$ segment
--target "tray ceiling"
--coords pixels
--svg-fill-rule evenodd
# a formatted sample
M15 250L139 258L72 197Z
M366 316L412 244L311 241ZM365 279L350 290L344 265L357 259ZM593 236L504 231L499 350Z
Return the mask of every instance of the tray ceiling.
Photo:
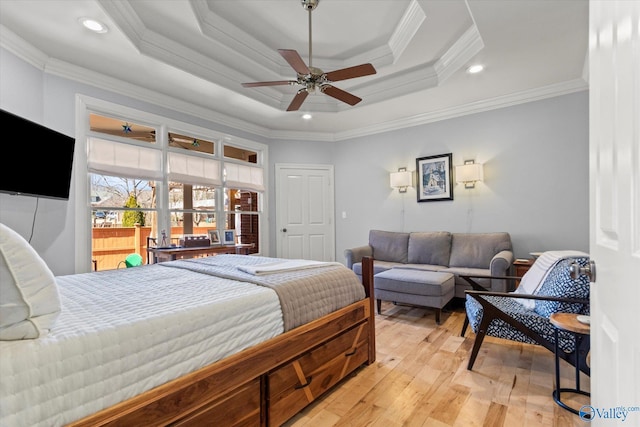
M375 66L377 74L334 83L364 100L353 107L320 93L309 95L299 111L285 112L296 91L296 86L242 87L243 82L295 79L295 73L278 53L278 49L295 49L309 62L308 13L298 0L120 0L1 0L0 5L0 45L46 71L217 121L223 124L273 138L337 140L434 121L439 119L587 89L585 65L588 45L588 2L584 0L547 1L531 0L322 0L312 14L312 66L328 71L369 62ZM100 19L110 30L103 34L90 33L77 22L84 16ZM477 62L486 66L481 74L467 74L466 67ZM305 111L313 114L313 120L300 119Z

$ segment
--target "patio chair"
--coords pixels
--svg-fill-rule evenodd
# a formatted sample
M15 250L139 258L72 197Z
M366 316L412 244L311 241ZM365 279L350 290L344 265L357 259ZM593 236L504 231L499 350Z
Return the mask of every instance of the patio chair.
M505 293L476 290L467 290L465 305L467 318L461 334L463 337L468 323L476 335L467 369L472 369L485 335L515 341L540 345L552 352L555 352L555 328L548 319L552 313L561 312L589 315L589 278L583 275L574 278L571 271L574 264L583 267L587 266L590 257L586 253L573 251L550 251L542 254L522 279L517 291ZM558 331L558 344L561 351L559 356L575 367L576 353L578 357L578 369L590 376L590 368L587 361L590 345L590 341L588 336L581 340L577 349L573 334L563 331ZM473 280L473 276L467 276L467 280Z

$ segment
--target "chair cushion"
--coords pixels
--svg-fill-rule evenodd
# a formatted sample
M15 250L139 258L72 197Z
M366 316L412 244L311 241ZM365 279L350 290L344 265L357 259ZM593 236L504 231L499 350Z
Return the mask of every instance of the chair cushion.
M589 300L590 283L589 278L585 275L580 275L578 279L572 279L570 276L570 265L577 262L582 268L590 262L588 257L562 259L549 273L542 284L535 293L535 295L584 299ZM585 309L585 304L577 303L568 303L553 301L535 300L535 312L540 315L548 318L553 313L559 312L574 313L582 313Z
M38 338L47 334L60 313L61 307L56 282L53 274L45 263L27 241L19 234L5 225L0 223L0 340L17 340Z
M408 263L408 247L409 233L392 232L377 230L371 230L369 234L369 244L372 248L373 252L373 259L378 260L403 263Z
M485 298L502 311L539 334L545 339L550 342L555 342L554 334L555 328L547 318L527 309L517 302L514 298L487 296ZM495 318L490 322L485 335L514 341L532 344L540 344L522 332L500 319ZM466 295L465 307L471 328L476 334L483 315L483 308L481 304L474 299L471 295ZM559 340L559 348L567 352L572 352L575 348L575 342L573 334L560 330L558 334Z

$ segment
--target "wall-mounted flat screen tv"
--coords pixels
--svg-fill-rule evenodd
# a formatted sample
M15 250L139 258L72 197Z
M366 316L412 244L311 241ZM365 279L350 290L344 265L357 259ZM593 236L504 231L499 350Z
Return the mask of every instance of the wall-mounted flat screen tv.
M0 122L5 132L2 145L2 165L0 165L0 192L12 194L67 200L69 199L75 140L76 139L6 111L0 109Z

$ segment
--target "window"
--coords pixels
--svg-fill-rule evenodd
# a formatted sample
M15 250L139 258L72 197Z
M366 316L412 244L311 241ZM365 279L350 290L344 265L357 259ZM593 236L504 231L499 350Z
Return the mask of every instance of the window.
M151 222L155 211L155 182L142 179L132 179L128 178L89 173L90 183L93 227L130 227L137 223L144 225Z
M90 130L94 132L115 136L119 138L125 138L131 140L140 141L155 144L156 140L155 135L155 128L130 121L124 121L114 118L91 113L89 116Z
M266 157L266 146L234 137L234 142L230 142L230 137L210 130L95 100L86 104L87 129L86 146L86 180L89 208L87 230L91 230L91 258L81 261L88 266L92 264L99 270L116 268L129 253L140 253L146 262L148 237L159 242L163 233L176 245L184 235L209 235L209 230L234 230L236 243L245 245L243 252L260 253L261 229L265 185L263 167ZM76 180L77 186L82 192L82 180Z
M202 139L199 139L195 137L169 132L169 146L191 151L195 151L203 153L215 154L215 143L213 142Z
M171 230L172 238L174 235L195 234L207 234L209 229L217 229L216 212L216 188L207 186L195 186L173 182L169 183L169 199L171 218ZM194 233L194 228L200 229L198 233ZM207 230L200 230L205 227Z
M198 234L208 235L210 230L217 230L216 200L217 194L222 185L220 165L220 160L215 157L215 142L206 139L172 132L168 132L169 149L167 167L168 188L169 196L168 205L171 223L171 237L175 239L185 235Z
M224 144L224 157L235 161L228 160L225 164L224 174L225 184L225 192L224 196L225 204L225 229L235 230L236 244L251 245L255 248L259 247L259 225L260 221L259 204L259 198L264 191L264 169L256 165L258 161L258 153L252 150Z

